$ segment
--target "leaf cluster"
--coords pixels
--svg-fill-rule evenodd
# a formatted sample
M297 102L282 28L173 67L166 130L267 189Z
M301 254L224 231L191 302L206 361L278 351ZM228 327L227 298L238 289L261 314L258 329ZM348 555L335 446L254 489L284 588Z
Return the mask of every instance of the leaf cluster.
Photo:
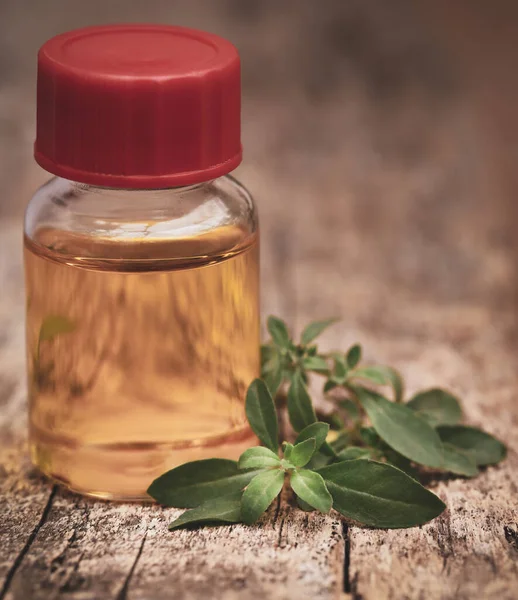
M420 392L404 403L404 385L398 371L386 366L361 366L362 346L354 345L345 352L320 353L314 341L335 319L313 322L305 328L298 343L293 342L285 322L270 316L267 325L271 340L262 347L262 378L253 381L247 392L245 410L250 426L263 445L247 449L237 461L215 458L187 463L169 471L154 481L148 489L148 494L163 505L189 509L169 525L171 529L202 524L256 522L286 486L291 488L301 509L326 513L333 508L347 518L369 526L388 528L409 527L425 523L439 515L445 508L444 502L419 482L420 468L444 471L467 477L475 476L481 466L497 463L505 457L505 445L479 429L460 424L462 412L458 399L447 391L437 388ZM312 372L325 377L323 391L334 403L335 411L319 421L306 384ZM285 441L279 444L279 430L274 397L285 391L290 422L298 435L293 443ZM382 393L391 389L391 400Z
M357 343L345 352L319 353L314 345L315 357L326 362L327 370L320 368L315 373L326 375L323 392L336 406L336 410L326 418L334 427L336 432L331 446L341 459L355 457L371 458L394 465L414 477L418 476L416 469L421 467L467 477L477 476L480 466L496 464L506 456L506 449L502 443L482 430L461 424L463 414L459 400L446 390L435 388L418 392L405 403L403 378L395 369L384 365L361 365L362 349ZM297 389L300 380L307 381L310 369L305 369L303 361L286 379L288 386L288 408L292 424L297 432L301 424L301 411L297 410L294 398L306 407L304 424L308 425L310 404ZM317 324L319 333L332 321L322 321L308 326L306 330ZM263 377L269 373L270 363L262 362ZM299 352L303 355L309 350L300 339ZM278 346L268 321L272 341L266 346ZM320 458L321 464L333 462L333 457ZM275 319L275 327L282 328L280 320ZM383 392L391 389L391 399ZM288 337L284 344L294 345Z
M302 429L293 444L284 441L280 452L278 445L278 421L272 396L264 382L258 379L250 385L246 400L246 413L252 429L264 445L247 449L237 461L216 458L187 463L169 471L154 481L148 489L148 494L164 505L189 509L169 525L170 530L191 525L243 522L247 524L255 523L281 492L286 482L290 486L303 510L317 510L326 514L333 507L343 515L368 525L383 527L409 527L423 523L437 516L445 507L440 499L402 471L390 465L355 457L341 461L325 440L330 429L327 423L315 421ZM320 453L329 454L336 459L336 463L320 468L311 468L310 463ZM300 386L305 403L307 391L303 382Z

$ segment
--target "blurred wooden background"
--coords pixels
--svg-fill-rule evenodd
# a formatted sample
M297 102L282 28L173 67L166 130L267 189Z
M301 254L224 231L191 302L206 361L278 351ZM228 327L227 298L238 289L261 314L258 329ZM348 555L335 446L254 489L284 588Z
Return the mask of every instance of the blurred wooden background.
M0 403L1 471L0 598L204 598L335 598L342 592L353 598L516 598L518 519L516 508L516 447L518 372L516 361L517 262L518 106L518 3L512 1L384 0L217 0L148 1L103 0L0 0ZM308 318L341 315L342 323L323 340L332 346L362 340L369 358L397 365L409 379L410 390L443 383L464 398L470 422L484 425L512 446L508 462L470 482L459 480L439 484L436 489L451 509L435 523L411 531L379 532L350 527L334 517L301 517L287 497L276 509L275 517L253 531L237 525L228 529L224 544L215 532L168 534L164 527L170 514L155 508L125 508L87 501L52 487L36 476L24 460L25 405L21 220L28 198L48 176L33 162L35 58L39 44L58 32L88 24L137 20L188 25L222 34L238 45L243 61L243 139L246 159L237 174L257 196L262 226L262 270L263 312L281 314L298 330Z

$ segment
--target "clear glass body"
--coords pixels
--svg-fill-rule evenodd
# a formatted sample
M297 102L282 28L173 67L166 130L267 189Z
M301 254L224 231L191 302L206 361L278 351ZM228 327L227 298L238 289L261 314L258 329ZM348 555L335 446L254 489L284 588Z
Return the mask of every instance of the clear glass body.
M252 197L235 179L227 176L197 186L160 190L126 190L101 188L54 178L37 192L27 208L25 224L25 259L27 302L27 354L28 360L30 447L32 460L45 474L82 493L111 499L144 499L150 482L168 469L187 461L212 457L236 458L254 439L245 419L244 402L247 386L259 373L259 257L257 219Z

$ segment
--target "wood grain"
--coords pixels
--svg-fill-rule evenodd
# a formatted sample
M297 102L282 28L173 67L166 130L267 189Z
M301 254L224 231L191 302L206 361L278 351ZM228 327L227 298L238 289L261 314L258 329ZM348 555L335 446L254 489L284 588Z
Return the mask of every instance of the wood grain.
M467 422L487 428L509 445L509 457L501 466L488 468L476 480L446 479L430 482L449 507L435 522L410 530L382 531L352 526L334 514L327 516L301 513L287 494L255 528L238 525L207 530L167 532L166 524L178 512L149 505L118 505L84 499L47 483L30 467L26 452L21 212L31 192L45 177L29 158L33 127L32 62L36 45L58 30L96 20L117 20L115 7L99 10L91 3L68 9L60 0L35 6L32 20L13 2L6 2L0 33L8 27L0 70L0 189L2 193L0 241L0 600L53 599L88 600L245 599L419 599L516 598L518 575L518 461L517 278L518 243L516 239L515 173L506 150L506 169L486 159L509 147L499 141L503 117L498 118L498 131L480 119L481 106L492 105L472 88L409 2L331 2L329 11L316 11L311 2L261 3L245 9L244 3L192 1L174 4L157 0L129 9L131 18L195 24L228 35L240 46L246 67L244 141L248 156L238 175L256 194L261 214L263 313L283 315L297 332L310 319L338 315L342 322L322 336L322 347L343 347L360 340L368 361L391 363L405 374L409 393L440 384L462 397ZM515 115L501 96L502 115ZM492 87L498 86L498 73L493 74Z

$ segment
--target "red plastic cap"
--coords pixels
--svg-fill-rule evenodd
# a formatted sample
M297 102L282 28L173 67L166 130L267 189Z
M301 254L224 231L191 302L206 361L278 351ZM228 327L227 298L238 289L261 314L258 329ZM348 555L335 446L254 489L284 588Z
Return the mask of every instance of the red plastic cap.
M240 63L237 51L231 43L215 35L180 27L153 25L129 24L78 29L55 37L42 45L38 57L36 161L47 171L70 180L111 187L140 188L158 188L185 185L206 181L230 172L241 162L240 121Z

